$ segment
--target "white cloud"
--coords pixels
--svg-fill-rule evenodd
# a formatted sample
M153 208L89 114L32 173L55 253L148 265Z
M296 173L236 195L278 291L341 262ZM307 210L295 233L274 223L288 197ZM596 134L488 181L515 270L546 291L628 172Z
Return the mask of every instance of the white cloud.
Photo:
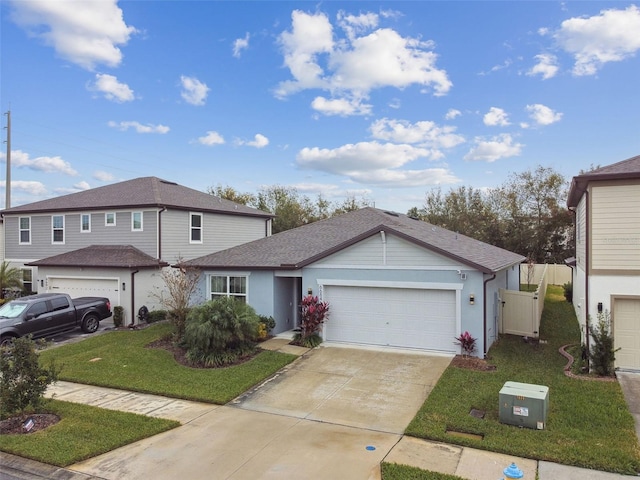
M459 180L445 168L435 168L420 170L405 170L400 168L407 164L420 158L426 158L431 154L428 150L405 144L399 144L371 142L361 142L356 144L347 144L335 149L307 148L300 150L296 158L297 164L302 168L312 169L336 175L344 176L355 182L389 186L394 187L418 186L442 183L454 183Z
M198 138L197 141L201 144L211 146L215 145L224 144L225 141L222 135L215 131L207 131L206 135Z
M115 128L122 131L126 131L130 128L134 129L138 133L154 133L165 134L169 132L170 128L166 126L159 124L158 125L148 124L144 125L136 121L123 121L119 122L109 121L108 126Z
M44 184L40 182L36 181L29 181L11 180L11 191L22 191L35 196L43 196L47 194L47 190ZM4 181L0 181L0 185L2 188L6 188L6 181L2 180Z
M572 73L577 76L593 75L608 62L621 61L633 56L640 48L640 8L634 4L623 10L611 9L601 11L599 15L588 17L576 17L563 21L559 30L553 36L563 50L573 55L575 61Z
M256 134L253 141L246 142L246 145L258 148L262 148L266 147L269 143L269 141L267 137L261 134Z
M412 85L419 85L439 96L447 93L452 85L445 70L436 68L437 55L433 51L433 43L399 35L396 31L388 28L379 28L369 33L366 32L377 27L378 16L374 14L348 15L341 13L338 17L338 23L346 31L346 38L334 38L333 27L326 15L322 13L310 14L297 10L292 13L291 30L282 32L279 38L284 57L284 64L289 70L293 78L278 85L274 95L281 98L306 89L320 89L330 92L334 100L345 96L350 103L366 101L371 90L387 87L405 88ZM335 107L317 111L329 114L336 114ZM352 114L361 114L361 110L355 109Z
M484 124L488 126L507 126L511 124L508 119L508 115L503 109L495 107L491 107L488 113L484 114L483 120Z
M107 74L96 74L96 78L94 83L88 86L88 90L97 91L103 93L105 98L114 102L122 103L134 100L135 98L133 90L126 84L119 82L115 76Z
M241 52L249 47L249 42L250 36L248 32L247 32L244 38L239 38L234 41L233 48L233 56L237 58L241 57Z
M530 118L534 120L538 125L549 125L557 122L561 120L563 114L558 112L553 111L552 109L544 105L540 104L535 104L531 105L527 105L526 109L529 113Z
M311 105L313 109L327 116L336 115L342 116L359 115L370 115L372 112L372 105L361 103L361 99L351 99L345 98L329 99L319 96L313 100Z
M122 10L117 6L117 0L90 1L90 2L62 0L31 0L13 2L12 20L27 31L31 36L39 38L47 45L53 47L59 56L88 70L93 70L96 65L100 64L116 68L122 62L122 53L119 47L127 44L132 34L136 33L136 29L125 23Z
M109 182L114 180L115 176L110 173L102 171L95 171L93 174L93 178L100 181L105 182Z
M462 112L460 110L454 109L449 109L446 114L445 117L446 120L451 120L456 118L461 115L462 115Z
M71 167L70 163L63 160L58 156L54 157L48 157L44 156L31 159L28 154L20 150L11 150L11 163L12 167L21 168L27 168L31 170L40 171L48 173L61 173L72 176L78 175L77 171ZM0 159L6 164L6 154L1 154Z
M471 148L469 152L464 156L464 160L493 162L502 158L507 158L520 155L523 145L519 143L514 143L513 138L508 134L502 134L489 140L479 137L474 140L475 146Z
M180 78L182 89L181 96L187 103L198 106L204 105L210 88L204 83L194 77L182 76Z
M542 79L544 80L552 78L556 75L559 70L557 63L557 56L550 54L539 54L534 57L538 63L531 68L526 74L530 76L541 75Z
M404 120L397 120L384 118L373 123L370 128L373 137L377 139L399 143L415 144L421 147L428 148L429 152L428 157L433 160L438 159L444 156L441 150L455 147L465 141L463 136L455 133L457 127L449 126L439 126L433 122L429 121L420 121L413 124Z

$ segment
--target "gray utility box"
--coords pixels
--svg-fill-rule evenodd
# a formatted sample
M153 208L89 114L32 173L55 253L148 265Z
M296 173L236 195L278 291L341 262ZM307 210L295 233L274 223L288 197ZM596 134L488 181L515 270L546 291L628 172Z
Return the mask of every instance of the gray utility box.
M499 393L499 419L501 423L535 429L544 429L546 424L547 418L549 399L549 388L545 386L507 381Z

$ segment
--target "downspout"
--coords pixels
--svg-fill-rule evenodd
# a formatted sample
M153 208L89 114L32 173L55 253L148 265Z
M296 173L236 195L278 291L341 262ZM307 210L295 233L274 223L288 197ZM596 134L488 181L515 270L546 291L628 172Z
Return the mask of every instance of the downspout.
M131 295L131 316L132 316L131 320L130 327L133 327L135 324L135 282L134 275L140 271L137 269L133 271L131 271L130 285Z
M495 279L497 274L493 273L491 277L484 280L483 285L483 353L483 358L486 358L487 348L487 288L487 283Z
M159 209L158 216L158 257L157 255L158 260L162 260L162 230L161 215L163 212L167 210L167 208L166 207L162 207L160 211Z

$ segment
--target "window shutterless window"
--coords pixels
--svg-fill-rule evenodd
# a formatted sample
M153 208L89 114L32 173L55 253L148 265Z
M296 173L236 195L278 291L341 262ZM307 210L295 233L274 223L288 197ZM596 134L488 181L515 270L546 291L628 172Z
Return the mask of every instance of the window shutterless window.
M190 213L190 243L203 243L203 215L200 213Z
M89 214L82 214L81 217L81 232L91 232L91 215Z
M52 218L52 243L65 243L64 226L64 215L53 215Z
M216 276L212 275L210 278L210 299L214 300L223 297L232 297L245 303L247 300L247 276Z
M34 291L33 288L33 271L30 269L22 269L22 281L25 292L29 293Z
M116 224L116 214L113 212L108 212L106 213L105 214L105 226L115 226Z
M132 231L142 231L143 229L143 217L142 212L132 212L131 219L132 217Z
M31 244L31 226L30 217L19 217L19 244Z

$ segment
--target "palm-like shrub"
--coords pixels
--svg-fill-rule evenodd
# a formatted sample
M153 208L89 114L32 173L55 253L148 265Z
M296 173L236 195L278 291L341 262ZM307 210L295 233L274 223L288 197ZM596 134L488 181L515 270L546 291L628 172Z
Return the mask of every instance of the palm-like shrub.
M300 332L297 332L294 336L294 343L306 347L312 348L318 345L322 342L320 331L323 324L328 318L329 312L329 304L320 300L317 296L309 295L303 298L300 306L301 312Z
M181 344L187 350L186 357L190 362L207 366L222 366L232 364L242 357L255 352L259 326L259 318L254 309L248 305L230 297L226 297L214 301L210 301L191 309L187 317L183 339Z

